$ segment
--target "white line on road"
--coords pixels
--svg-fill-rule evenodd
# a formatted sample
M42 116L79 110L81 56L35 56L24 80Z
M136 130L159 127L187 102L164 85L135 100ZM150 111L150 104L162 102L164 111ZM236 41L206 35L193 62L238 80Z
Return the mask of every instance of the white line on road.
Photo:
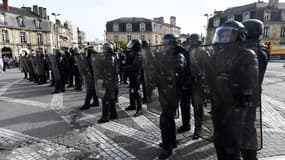
M121 147L112 140L106 136L102 132L98 131L95 127L89 127L86 131L86 133L85 133L88 138L94 142L100 144L99 147L99 153L104 159L109 160L129 160L136 159L136 157L122 147Z
M30 100L26 100L22 99L12 98L8 97L0 96L0 100L3 101L12 103L16 103L30 106L37 106L43 108L48 108L49 106L49 104L36 101Z
M105 123L100 125L101 127L105 129L110 130L116 133L129 137L141 142L145 143L153 147L155 147L157 148L160 141L160 138L157 137L147 132L145 132L132 128L129 127L125 125L118 123L114 122L110 121L112 122Z
M11 82L5 85L1 88L0 89L0 96L2 96L11 86L12 88L12 84L13 85L21 81L22 80L17 80L12 82Z
M126 112L133 120L137 124L145 131L150 134L152 134L157 137L159 138L161 137L160 134L161 136L160 130L155 124L146 117L144 115L136 117L133 117L132 112L130 112L126 111ZM120 96L119 98L119 102L123 102L121 103L127 102L130 100L128 99ZM123 111L124 110L123 105L119 105Z
M285 86L285 80L284 79L276 78L268 78L268 77L264 79L264 85L268 85L265 83L272 83L277 86L278 85Z
M263 100L262 104L263 104L262 110L263 116L263 121L267 123L273 128L280 129L284 130L285 128L285 118L280 114L283 110L283 113L285 113L284 103L283 105L281 104L283 103L276 100L273 100L273 99L267 96L263 95ZM274 106L278 106L279 109L281 109L281 112L276 110L276 107ZM280 104L281 106L279 106Z

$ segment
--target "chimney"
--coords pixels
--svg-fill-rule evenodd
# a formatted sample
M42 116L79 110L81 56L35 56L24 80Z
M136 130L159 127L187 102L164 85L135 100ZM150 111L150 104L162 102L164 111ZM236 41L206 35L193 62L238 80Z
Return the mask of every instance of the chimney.
M172 16L170 18L170 24L174 26L176 26L176 17Z
M9 0L3 0L3 2L2 6L4 11L8 11L9 10L8 1Z
M46 8L43 8L43 18L46 19L47 19L47 12Z
M38 9L39 13L38 11L40 17L43 18L43 7L39 7Z
M39 15L39 10L37 5L33 5L33 13L37 15Z
M273 8L278 8L279 2L279 0L269 0L269 6Z

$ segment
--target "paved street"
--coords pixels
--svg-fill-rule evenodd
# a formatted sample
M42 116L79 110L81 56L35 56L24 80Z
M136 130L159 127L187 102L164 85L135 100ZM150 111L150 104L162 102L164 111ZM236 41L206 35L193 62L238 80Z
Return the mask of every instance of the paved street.
M53 89L47 85L38 85L23 79L23 74L16 69L11 69L4 73L0 73L0 160L43 160L47 159L56 160L100 159L113 160L130 160L134 159L143 160L150 160L155 159L159 150L158 144L160 143L159 117L155 114L146 111L144 105L144 115L139 117L132 117L134 111L127 112L123 110L128 105L128 89L126 85L120 85L120 93L119 102L117 106L119 118L104 124L97 124L96 121L101 117L101 107L95 107L83 112L78 112L78 108L84 103L85 91L78 92L68 87L64 93L52 94ZM285 156L285 69L280 61L270 62L264 82L262 103L263 105L263 149L258 153L258 157L268 159L275 156ZM179 145L170 160L215 160L216 158L214 147L211 143L201 139L192 142L193 129L191 132L177 135ZM181 120L177 119L177 126L181 125ZM193 120L191 121L193 127Z

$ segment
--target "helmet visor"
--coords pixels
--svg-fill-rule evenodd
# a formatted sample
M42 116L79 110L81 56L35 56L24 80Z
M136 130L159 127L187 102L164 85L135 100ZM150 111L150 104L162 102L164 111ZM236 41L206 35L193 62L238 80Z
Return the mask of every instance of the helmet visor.
M212 44L213 42L213 44L218 43L228 43L235 42L237 38L238 32L235 28L231 27L220 27L216 29L214 37L213 38Z

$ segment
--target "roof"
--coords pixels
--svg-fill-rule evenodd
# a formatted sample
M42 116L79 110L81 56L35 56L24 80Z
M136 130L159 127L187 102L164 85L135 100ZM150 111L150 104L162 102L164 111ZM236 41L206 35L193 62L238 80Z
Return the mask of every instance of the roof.
M113 22L111 23L119 22L123 23L134 22L138 22L153 21L151 20L146 18L138 17L123 17L125 18L120 18L110 21L106 22L108 23Z
M18 8L9 6L9 7L8 11L4 10L2 4L0 4L0 12L6 12L14 14L19 15L30 17L41 18L41 17L35 14L30 10L22 8Z

